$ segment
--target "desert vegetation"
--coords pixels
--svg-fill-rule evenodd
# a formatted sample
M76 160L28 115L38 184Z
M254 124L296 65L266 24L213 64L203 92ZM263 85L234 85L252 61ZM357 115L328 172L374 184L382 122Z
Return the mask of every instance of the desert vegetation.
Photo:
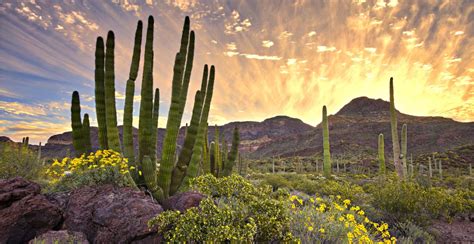
M115 211L129 211L141 216L146 216L146 221L128 223L147 233L131 237L114 236L116 241L128 243L139 240L181 242L291 242L314 243L427 243L446 240L438 223L469 222L474 211L474 180L471 167L456 168L457 152L474 151L474 145L469 145L451 151L414 155L410 152L407 123L399 130L394 94L394 79L389 80L390 108L390 122L391 154L385 155L386 137L383 133L373 135L373 140L378 146L378 150L363 155L370 165L358 163L357 156L348 151L342 156L331 151L331 125L326 106L322 107L321 132L323 138L322 149L311 156L249 158L239 150L241 142L240 130L236 125L232 132L232 140L229 144L217 126L209 132L208 121L215 83L226 77L217 77L214 65L203 67L200 89L195 93L191 119L186 127L183 143L178 144L178 135L182 124L194 60L196 38L188 16L184 21L179 50L174 59L171 100L163 142L158 140L158 118L160 106L160 91L153 84L154 41L154 19L151 15L147 21L141 86L138 137L138 141L133 138L133 103L141 56L143 23L138 20L134 41L129 74L126 86L122 138L119 134L115 96L114 50L115 40L114 31L109 31L105 40L101 37L97 37L95 51L95 96L99 149L92 150L91 128L88 114L81 115L80 93L72 91L71 107L72 151L70 156L61 158L46 158L41 155L41 146L30 149L27 137L20 143L5 142L0 144L0 178L6 189L0 189L0 196L8 194L8 180L19 176L39 184L43 195L50 199L87 190L111 186L115 192L125 188L142 197L135 202L146 202L156 208L149 216L141 213L142 209L131 207ZM51 230L72 230L84 232L89 242L100 242L98 231L59 222L52 225ZM0 233L9 242L31 240L37 237L39 243L45 230L34 230L21 237ZM16 197L9 197L2 205L0 211L15 206ZM61 211L69 212L73 201L69 199ZM157 142L162 144L162 151L157 154ZM33 228L28 223L17 228ZM209 140L209 134L214 134L213 141ZM5 210L0 216L7 215Z

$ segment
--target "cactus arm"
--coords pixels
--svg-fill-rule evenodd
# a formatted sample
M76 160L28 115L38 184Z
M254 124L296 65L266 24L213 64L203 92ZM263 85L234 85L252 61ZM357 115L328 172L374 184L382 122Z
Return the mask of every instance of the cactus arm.
M156 157L157 137L158 128L159 110L160 92L158 88L157 89L156 87L155 92L153 107L152 127L151 128L152 134L151 141L152 153L151 151L152 160L156 162Z
M235 164L235 161L237 157L239 144L240 138L239 131L238 127L235 127L233 133L233 138L230 152L228 155L225 166L223 172L223 176L229 176L232 174L232 170Z
M116 108L115 99L115 86L114 82L115 78L114 67L114 53L115 39L113 31L109 31L107 37L106 45L105 72L105 89L106 121L108 144L109 148L117 152L121 152L121 148L120 144L118 128L117 127Z
M139 128L138 135L139 153L137 162L137 166L138 171L142 171L143 175L148 174L156 174L156 165L155 161L145 169L142 164L145 156L149 156L151 161L154 156L154 153L152 149L151 141L152 133L152 121L153 99L153 77L151 76L153 71L153 46L154 24L154 20L152 16L149 16L145 42L144 61L142 76L141 97L139 116ZM140 185L144 183L144 177L139 175L138 178L137 184ZM144 172L148 170L152 170L152 172Z
M84 149L86 153L88 153L92 151L91 142L90 131L90 127L89 116L86 112L84 115L82 126L83 131Z
M183 29L181 43L180 51L176 56L173 74L172 88L171 103L169 111L165 135L162 148L162 155L160 165L160 170L158 174L158 184L163 190L165 197L168 197L171 183L172 173L175 163L176 155L176 143L180 125L181 123L181 94L183 90L183 75L185 68L185 64L189 40L189 18L186 17Z
M143 159L142 164L143 170L143 174L145 181L145 183L148 189L152 194L155 199L163 199L164 197L162 189L157 185L157 181L156 177L157 177L155 169L156 169L156 165L147 154Z
M212 98L213 92L214 83L215 75L215 67L211 66L210 72L209 79L206 90L206 94L200 125L198 131L196 144L194 148L193 147L193 152L190 163L188 167L187 175L185 177L183 181L184 184L188 184L189 180L197 175L198 167L199 163L201 160L202 151L202 147L204 142L204 133L206 133L207 127L207 121L209 114L210 106ZM183 187L183 184L180 186Z
M95 62L95 99L97 120L98 124L99 138L99 145L101 149L108 149L108 144L106 122L105 99L105 83L104 85L105 72L104 63L105 59L104 46L104 42L102 37L98 37L96 41Z
M72 133L74 150L75 150L77 157L85 152L85 148L83 134L81 115L80 100L78 91L74 91L72 95L71 108L71 121ZM23 144L27 145L26 139Z
M141 50L142 30L143 26L142 21L138 21L137 27L135 35L134 47L132 57L132 61L130 69L129 78L126 84L126 94L124 107L123 124L123 136L122 140L124 149L124 155L128 160L129 164L136 167L135 158L133 138L133 105L135 85L135 81L138 75L138 71L139 67ZM135 171L132 171L132 177L136 180L138 180L138 176Z

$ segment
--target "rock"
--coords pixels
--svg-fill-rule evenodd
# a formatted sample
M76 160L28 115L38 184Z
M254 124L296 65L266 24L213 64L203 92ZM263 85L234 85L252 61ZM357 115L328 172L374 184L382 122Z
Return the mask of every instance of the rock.
M150 230L147 225L148 221L163 211L162 207L142 192L129 188L121 188L110 185L103 185L105 186L86 187L73 191L70 196L64 215L64 220L62 228L73 231L83 232L87 237L90 242L99 243L128 243L145 239L152 243L160 240L155 230Z
M4 180L0 180L0 210L10 207L10 205L16 201L20 200L25 197L31 195L36 195L40 193L40 186L37 184L26 180L20 177L17 177Z
M181 212L183 212L192 207L198 207L202 199L206 196L198 192L192 191L189 192L179 193L169 198L163 202L163 208L166 210L178 210Z
M0 240L6 243L22 243L27 242L36 236L46 232L54 228L60 224L62 217L60 209L49 201L45 196L37 194L37 195L30 194L14 202L8 207L0 210ZM22 196L26 191L20 191ZM17 196L16 194L10 194L12 196Z
M65 230L61 230L59 231L49 231L37 237L29 242L29 244L34 244L38 243L47 244L57 244L55 243L62 244L89 244L89 242L85 234L81 232L76 232Z

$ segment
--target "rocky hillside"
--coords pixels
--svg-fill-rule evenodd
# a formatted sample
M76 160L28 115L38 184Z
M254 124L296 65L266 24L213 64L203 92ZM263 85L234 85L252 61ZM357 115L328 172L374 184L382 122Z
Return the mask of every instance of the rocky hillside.
M306 124L298 119L282 116L278 116L259 122L232 122L219 127L220 132L224 132L225 141L231 143L232 131L235 126L239 127L241 135L241 143L240 150L246 157L255 158L274 156L308 156L320 153L322 149L321 125L316 127ZM331 150L333 154L351 153L349 154L375 153L377 146L377 137L379 133L383 133L385 137L386 153L390 155L391 143L389 103L380 99L376 100L365 97L360 97L352 100L334 115L329 115L329 123ZM457 122L451 119L440 117L422 117L409 115L398 112L399 132L403 123L408 124L408 150L410 154L417 155L439 151L443 151L467 144L474 144L474 122L466 123ZM50 157L63 157L73 150L71 132L66 132L62 134L51 136L43 149L43 155ZM91 128L91 136L94 148L98 148L97 135L97 128ZM158 153L160 152L165 130L159 128L158 139ZM215 126L209 126L209 140L213 140ZM182 145L184 134L184 127L179 134L178 143ZM136 128L133 134L137 140L137 132ZM122 127L119 127L119 132L122 133Z

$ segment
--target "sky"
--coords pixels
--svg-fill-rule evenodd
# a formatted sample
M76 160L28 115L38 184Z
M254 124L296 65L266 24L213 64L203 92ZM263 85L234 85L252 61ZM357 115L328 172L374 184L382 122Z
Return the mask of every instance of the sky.
M106 37L108 30L113 30L116 38L115 59L115 75L118 123L122 123L124 95L132 54L133 40L137 22L153 15L155 19L154 54L154 86L160 88L161 94L159 127L165 127L169 104L174 57L179 48L179 40L185 15L191 17L191 28L196 32L196 45L193 70L183 124L189 121L195 91L199 88L204 64L216 65L216 78L209 124L222 124L232 121L259 121L278 115L285 115L301 119L312 126L320 123L322 106L327 105L329 114L333 114L354 98L361 96L389 100L389 78L394 77L396 108L405 113L422 116L444 116L463 122L474 121L474 0L414 0L410 1L392 0L300 0L292 1L266 0L230 1L208 0L145 0L63 1L41 0L20 1L2 0L0 4L0 134L18 141L28 135L32 143L45 142L49 136L70 130L70 103L72 91L76 90L80 93L82 112L90 114L92 126L96 126L94 95L94 57L95 41L98 36ZM138 125L139 98L141 82L142 59L135 92L134 125Z

